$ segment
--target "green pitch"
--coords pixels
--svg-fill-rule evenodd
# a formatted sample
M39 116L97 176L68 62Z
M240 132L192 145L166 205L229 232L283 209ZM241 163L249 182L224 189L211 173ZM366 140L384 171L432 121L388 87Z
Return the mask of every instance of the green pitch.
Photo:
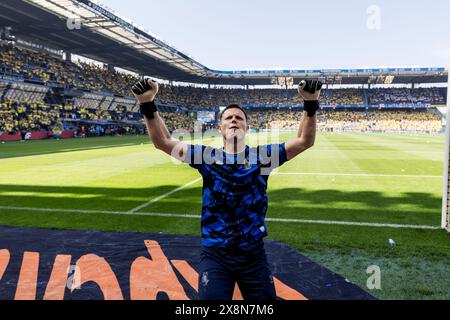
M317 262L346 277L379 298L388 299L450 299L450 235L440 229L444 144L444 136L377 134L324 134L319 135L314 148L280 168L269 180L269 200L268 223L270 238L284 242ZM169 157L156 150L145 137L126 137L79 140L39 141L0 144L0 225L114 231L160 232L178 234L200 234L201 188L200 175L188 166L173 162ZM366 286L368 266L377 265L381 270L381 290L369 290ZM280 140L285 141L293 134L282 134ZM220 142L211 138L206 142L215 145ZM396 240L396 246L389 246L388 239ZM252 143L260 136L252 135Z

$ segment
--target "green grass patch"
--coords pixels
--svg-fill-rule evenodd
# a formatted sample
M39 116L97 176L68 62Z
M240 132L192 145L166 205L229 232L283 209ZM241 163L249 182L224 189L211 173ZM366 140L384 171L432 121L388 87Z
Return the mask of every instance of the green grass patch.
M0 208L0 225L14 226L122 232L160 232L172 234L200 234L200 220L194 219L169 218L131 215L95 214L21 210L12 210L7 207L113 211L127 212L199 178L199 173L188 166L174 161L154 148L145 136L134 137L33 141L0 144ZM268 217L279 218L439 226L441 217L443 164L445 143L443 135L345 134L322 133L318 135L316 146L282 167L269 180L269 204ZM369 292L382 299L450 299L450 237L445 231L295 223L268 222L270 239L281 241L366 289L367 267L378 264L382 272L381 289ZM201 214L201 181L138 210L142 212L185 214ZM252 144L277 140L286 141L294 134L285 133L266 140L260 135L251 134ZM219 139L208 139L207 143L220 144ZM394 239L398 245L390 247L388 239Z

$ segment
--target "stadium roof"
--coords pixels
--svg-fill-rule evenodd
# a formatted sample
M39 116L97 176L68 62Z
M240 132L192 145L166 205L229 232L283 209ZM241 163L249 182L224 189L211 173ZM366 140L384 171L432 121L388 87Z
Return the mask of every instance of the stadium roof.
M339 84L353 84L430 83L447 82L448 70L443 68L392 68L329 70L271 70L225 71L211 70L178 50L170 46L132 23L121 18L110 11L89 0L0 0L0 27L11 27L17 37L43 44L53 48L80 55L138 73L168 80L208 84L261 85L273 84L274 79L281 78L282 84L285 80L297 82L306 78L320 78L328 83Z

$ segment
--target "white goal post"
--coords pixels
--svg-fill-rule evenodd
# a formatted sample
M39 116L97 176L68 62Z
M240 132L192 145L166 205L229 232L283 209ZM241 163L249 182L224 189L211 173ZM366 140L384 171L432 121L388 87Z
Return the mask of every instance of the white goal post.
M448 76L447 99L446 132L446 147L445 151L444 174L443 201L442 214L442 228L447 229L450 233L450 185L449 181L450 177L450 76ZM447 68L447 73L449 70Z

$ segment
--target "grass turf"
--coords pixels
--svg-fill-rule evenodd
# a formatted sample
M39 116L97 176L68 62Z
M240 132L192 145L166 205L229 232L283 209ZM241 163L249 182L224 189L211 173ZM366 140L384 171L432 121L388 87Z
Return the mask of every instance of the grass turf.
M90 214L70 212L31 211L26 209L7 209L11 207L113 211L128 211L199 178L198 172L187 166L174 162L167 156L155 150L145 137L123 137L80 140L51 140L0 144L0 225L114 231L160 232L179 234L200 234L199 220L135 215ZM377 134L333 134L321 133L313 149L281 167L269 180L269 218L286 218L394 224L409 224L440 226L444 145L444 136ZM376 297L388 299L450 299L450 237L445 231L363 226L268 222L270 239L282 241L323 265L366 288L367 268L372 265L380 266L382 274L382 289L370 291ZM201 180L138 211L143 212L186 214L199 214L201 206ZM262 137L253 135L251 144L263 141ZM287 140L292 134L285 133L278 138L282 141ZM394 239L398 244L394 247L388 246L388 239ZM206 143L217 144L221 142L210 138Z

